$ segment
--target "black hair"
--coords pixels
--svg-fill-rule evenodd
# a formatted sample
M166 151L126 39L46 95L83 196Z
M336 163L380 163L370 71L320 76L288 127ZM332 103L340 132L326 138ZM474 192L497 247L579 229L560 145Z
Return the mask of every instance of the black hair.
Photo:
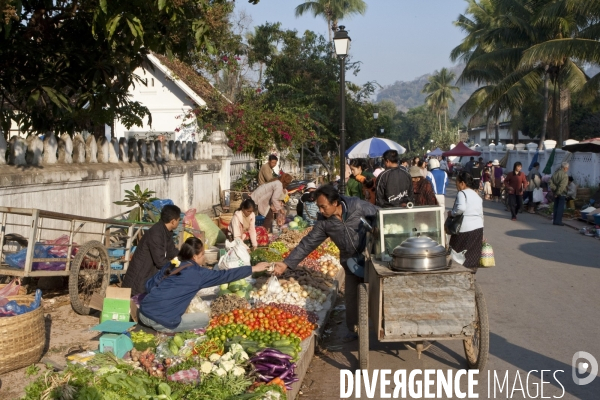
M410 159L406 158L403 158L400 162L400 164L405 164L403 163L410 164Z
M422 168L422 167L425 162L423 160L419 160L417 163L417 167Z
M314 198L316 199L320 196L325 196L330 204L334 204L335 201L339 206L341 199L340 194L336 188L332 185L324 185L317 189L314 193Z
M473 178L471 174L466 171L461 171L457 176L457 182L461 182L467 184L465 185L469 188L473 187Z
M172 221L173 220L179 219L181 215L181 211L180 208L174 205L166 205L162 208L160 216L161 223L162 222L166 224Z
M474 161L474 157L470 157L470 161Z
M444 160L446 160L446 156L442 156L442 160L446 161Z
M202 253L204 251L204 247L203 242L199 239L195 237L190 237L183 243L179 251L178 255L179 261L189 261L195 256Z
M374 167L375 169L380 168L382 167L382 163L380 161L376 161L374 164Z
M518 161L514 163L513 168L513 172L516 172L517 167L520 166L522 167L522 163Z
M246 210L251 209L254 211L256 207L256 205L252 198L248 198L244 200L243 200L238 209L239 210Z
M569 182L573 182L574 178L571 176L569 176L568 179Z
M363 171L367 169L366 161L363 159L352 159L350 162L350 166L353 167L360 167Z
M539 162L535 162L533 165L534 169L535 168L540 166Z
M278 160L278 157L276 155L272 154L270 156L269 154L268 160L269 162L273 160Z
M390 150L385 151L383 154L383 159L393 164L397 164L398 162L398 152L395 150L390 149Z

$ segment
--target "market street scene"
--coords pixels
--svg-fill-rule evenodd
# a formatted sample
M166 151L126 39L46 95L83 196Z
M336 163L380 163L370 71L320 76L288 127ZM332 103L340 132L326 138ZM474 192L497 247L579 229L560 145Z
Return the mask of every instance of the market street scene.
M52 1L4 0L0 6L0 208L0 399L43 400L202 400L403 399L600 399L600 290L600 0L468 0L388 1L346 0L286 1L264 0Z

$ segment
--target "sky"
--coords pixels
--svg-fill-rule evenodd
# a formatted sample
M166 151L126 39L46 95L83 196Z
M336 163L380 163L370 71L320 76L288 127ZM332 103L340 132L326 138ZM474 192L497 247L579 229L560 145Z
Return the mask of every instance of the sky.
M410 81L419 76L453 65L449 58L450 51L461 42L465 35L453 23L459 15L465 11L467 4L466 0L367 0L367 10L364 16L356 15L339 23L345 26L352 40L350 52L354 61L361 61L361 71L357 77L352 76L347 79L359 84L374 80L383 86L392 84L397 81ZM325 20L319 17L315 18L310 13L298 18L294 15L295 7L304 0L262 0L256 5L249 4L246 0L236 0L236 9L246 11L252 18L252 26L260 25L266 22L281 22L284 29L295 29L301 32L309 29L328 37Z

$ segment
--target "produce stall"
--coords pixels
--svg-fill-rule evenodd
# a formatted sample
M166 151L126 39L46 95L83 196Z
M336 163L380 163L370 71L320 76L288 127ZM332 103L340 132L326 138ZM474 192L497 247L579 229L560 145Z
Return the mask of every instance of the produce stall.
M70 358L71 365L63 372L49 372L26 388L26 399L59 398L66 391L77 398L104 399L129 399L138 398L161 399L295 399L314 353L316 339L322 332L329 314L335 303L340 282L344 273L339 261L339 249L328 240L312 253L294 270L289 269L280 277L256 276L202 291L191 303L188 312L206 310L212 315L207 328L169 336L162 334L155 335L139 331L111 331L111 351L82 353ZM273 262L282 260L310 230L299 223L295 229L287 229L277 237L272 237L269 246L250 253L252 265L263 261Z

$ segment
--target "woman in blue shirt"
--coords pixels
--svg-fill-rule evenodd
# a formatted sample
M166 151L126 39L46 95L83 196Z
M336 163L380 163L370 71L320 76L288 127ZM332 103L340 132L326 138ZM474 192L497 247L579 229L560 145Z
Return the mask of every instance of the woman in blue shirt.
M246 266L228 270L216 271L202 267L204 260L204 247L202 241L194 237L187 239L180 249L178 257L181 262L178 268L173 265L165 266L155 275L146 282L146 295L140 304L139 319L141 323L161 332L177 332L206 327L210 319L210 315L206 313L184 313L199 290L239 280L248 277L254 272L262 272L268 268L269 263L260 263L254 267Z

